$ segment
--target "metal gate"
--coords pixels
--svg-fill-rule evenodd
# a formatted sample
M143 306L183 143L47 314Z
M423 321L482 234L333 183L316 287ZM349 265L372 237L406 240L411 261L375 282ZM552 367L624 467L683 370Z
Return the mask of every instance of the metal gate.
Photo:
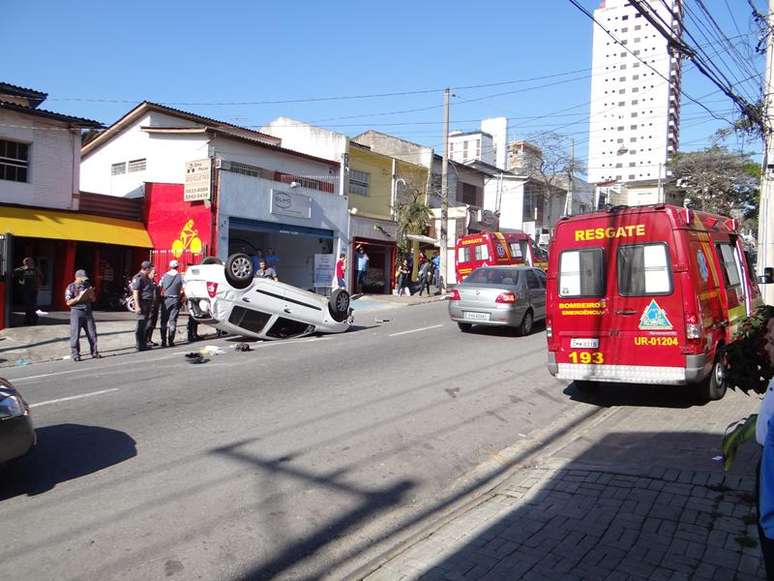
M154 249L150 251L150 259L160 273L164 272L168 266L169 262L174 259L178 260L180 267L180 271L184 270L190 265L200 264L203 259L209 255L209 249L207 245L204 245L200 253L194 254L190 250L186 250L181 253L175 252L170 249Z

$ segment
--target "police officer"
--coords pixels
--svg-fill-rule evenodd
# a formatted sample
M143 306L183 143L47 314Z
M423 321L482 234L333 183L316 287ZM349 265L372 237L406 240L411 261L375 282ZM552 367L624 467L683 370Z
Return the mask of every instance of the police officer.
M177 269L179 265L178 260L172 260L169 264L170 270L164 274L161 280L160 285L162 297L161 310L161 334L162 346L168 346L173 347L177 328L177 320L179 315L182 295L183 278Z
M153 333L157 324L161 307L161 287L156 281L157 273L155 267L152 267L148 275L151 282L153 299L152 300L149 320L147 326L146 343L150 346L158 346L158 344L153 341Z
M149 274L153 267L150 261L143 261L139 272L133 277L131 285L134 301L134 310L137 318L136 333L136 349L141 352L150 348L146 341L151 314L153 299L153 287Z
M41 271L37 267L32 257L26 257L23 261L23 266L14 269L14 273L18 279L22 287L22 294L25 312L24 325L36 325L38 321L38 310L37 301L39 288L42 284L43 279Z
M80 350L80 332L83 328L89 344L92 357L97 358L101 357L97 349L97 339L96 328L92 310L92 306L96 298L94 291L89 282L89 278L84 270L76 270L75 275L75 280L67 286L65 294L65 301L70 310L70 342L72 361L81 361Z

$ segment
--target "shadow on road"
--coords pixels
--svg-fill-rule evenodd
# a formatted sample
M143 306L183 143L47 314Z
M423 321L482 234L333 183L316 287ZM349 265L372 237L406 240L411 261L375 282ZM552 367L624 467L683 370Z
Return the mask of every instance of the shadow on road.
M102 427L73 424L52 425L36 429L38 444L28 455L7 467L0 481L0 501L24 494L32 496L52 490L57 484L99 471L134 457L137 453L135 441L126 433Z
M398 578L405 571L411 577L438 581L490 579L666 579L702 577L709 565L717 579L735 579L742 562L744 546L754 546L756 539L748 537L748 523L755 510L750 493L753 485L755 452L750 445L721 487L721 469L708 460L719 451L720 435L691 432L623 432L608 435L560 468L525 468L496 491L500 494L433 534L433 548L420 544L408 549L385 569ZM409 569L415 563L425 563L423 569ZM729 541L722 546L715 543L721 536ZM758 549L747 549L754 556ZM677 445L681 453L673 453Z
M624 383L599 383L588 389L580 389L574 381L564 389L563 393L569 396L571 400L602 407L657 407L682 409L707 405L708 401L702 401L697 395L697 391L690 386L660 386Z

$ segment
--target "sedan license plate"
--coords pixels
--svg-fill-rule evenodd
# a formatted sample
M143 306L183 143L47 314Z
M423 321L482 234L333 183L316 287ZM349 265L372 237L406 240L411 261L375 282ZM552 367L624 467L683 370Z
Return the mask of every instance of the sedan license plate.
M468 320L485 321L490 321L490 313L468 312L464 312L464 319Z
M570 348L589 349L598 349L599 345L599 338L572 338L570 342Z

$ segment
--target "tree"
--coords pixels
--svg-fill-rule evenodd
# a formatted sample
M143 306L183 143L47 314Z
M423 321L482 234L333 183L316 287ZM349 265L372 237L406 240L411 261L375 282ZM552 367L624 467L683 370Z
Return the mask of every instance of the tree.
M570 176L585 175L586 171L585 164L579 159L569 152L567 146L567 138L557 133L551 132L542 132L528 141L540 150L530 153L526 153L521 160L520 167L514 168L537 181L541 186L543 198L548 202L548 208L552 207L552 197L561 196L563 201L567 193L567 186L570 182Z
M726 147L714 146L701 151L676 154L670 161L668 165L678 190L690 201L690 207L727 216L739 215L748 222L757 218L760 175L760 168L751 158L750 154L730 152Z
M430 207L424 202L425 195L424 190L416 186L410 178L400 178L396 193L395 208L395 215L398 226L398 248L403 253L409 251L410 246L406 234L423 234L431 219L432 214Z

